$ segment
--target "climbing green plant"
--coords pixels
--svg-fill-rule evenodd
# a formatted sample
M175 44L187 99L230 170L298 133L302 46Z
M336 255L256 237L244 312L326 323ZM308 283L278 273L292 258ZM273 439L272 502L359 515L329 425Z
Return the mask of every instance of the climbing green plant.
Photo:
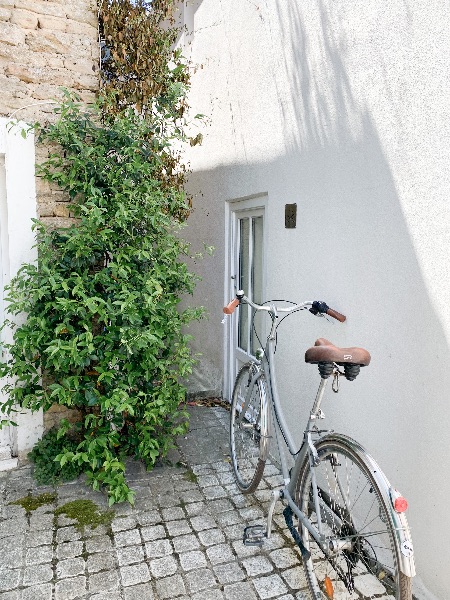
M95 107L85 108L69 93L57 109L58 117L54 123L38 129L40 142L57 149L40 168L42 176L58 185L69 196L73 225L49 231L39 220L34 223L38 250L38 264L24 264L8 288L8 312L13 316L26 314L24 323L11 318L6 323L13 331L13 341L5 347L10 359L0 364L0 375L8 377L7 398L0 407L3 412L12 416L17 407L47 410L53 403L78 409L82 416L74 431L68 423L62 424L57 437L79 439L76 447L66 444L55 458L60 467L71 465L83 470L94 488L105 487L112 503L127 500L133 502L133 493L126 484L125 459L129 455L142 459L149 468L170 448L176 435L185 431L187 416L182 407L186 390L180 382L190 374L193 362L184 328L191 320L201 317L201 309L180 309L180 299L193 291L196 278L189 271L183 256L189 256L189 248L180 235L183 219L188 209L183 188L160 175L173 144L181 137L171 105L159 104L152 117L143 118L133 107L105 119L107 98L101 98Z
M54 403L79 410L80 419L74 426L63 420L58 430L47 433L31 454L37 477L52 483L84 471L94 489L106 488L111 503L134 499L126 481L126 456L142 459L149 468L172 446L174 437L187 429L187 415L183 407L185 391L181 381L190 374L193 362L184 326L203 315L201 309L180 309L180 299L193 291L196 278L188 270L183 258L189 255L189 248L179 233L190 211L190 202L184 191L185 169L181 154L182 142L199 143L202 137L186 138L185 129L186 96L189 84L189 69L174 44L178 33L173 20L174 0L98 0L99 38L102 53L99 100L94 107L83 106L77 97L66 92L53 124L36 125L39 143L54 149L46 162L39 167L40 175L64 191L70 202L72 225L51 230L38 220L34 224L39 262L22 266L7 290L7 310L11 318L2 326L12 328L13 342L4 345L6 359L0 363L0 375L8 378L0 410L7 416L0 421L0 427L14 422L14 412L23 408L47 411Z
M74 462L70 462L61 467L60 461L55 461L56 457L62 454L71 452L75 454L78 444L80 440L73 436L67 430L67 435L58 435L58 429L53 427L38 441L32 450L28 455L29 460L33 463L33 475L38 484L43 485L54 485L64 481L69 481L78 477L82 470L82 466Z

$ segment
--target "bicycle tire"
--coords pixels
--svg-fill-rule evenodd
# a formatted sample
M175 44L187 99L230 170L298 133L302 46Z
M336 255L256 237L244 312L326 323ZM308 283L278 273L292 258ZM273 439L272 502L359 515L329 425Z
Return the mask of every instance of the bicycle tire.
M266 401L266 387L264 375L260 375L254 384L244 418L239 418L246 399L246 394L249 390L249 386L257 371L252 363L247 363L241 369L236 378L232 396L230 419L230 453L233 470L237 486L242 493L247 494L254 492L261 481L267 456L266 445L268 437L268 409Z
M317 442L316 449L321 463L313 467L317 483L319 500L321 507L320 513L325 535L343 545L332 560L328 560L306 528L299 521L299 532L305 548L311 553L311 557L303 562L311 600L327 600L333 596L343 600L366 600L374 598L385 598L399 600L412 600L411 578L399 571L399 557L395 539L393 525L382 493L373 477L368 463L357 454L346 440L329 438ZM317 516L314 509L311 468L308 455L300 472L295 490L296 504L317 525ZM347 584L343 580L342 575L348 575ZM348 580L353 582L348 588Z

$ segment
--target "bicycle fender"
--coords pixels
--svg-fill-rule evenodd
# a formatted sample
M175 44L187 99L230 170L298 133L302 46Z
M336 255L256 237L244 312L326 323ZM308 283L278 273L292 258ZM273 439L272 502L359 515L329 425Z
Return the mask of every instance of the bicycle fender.
M366 464L382 495L382 497L394 530L394 540L397 550L397 555L399 563L399 570L405 575L409 577L414 577L416 573L413 548L411 536L409 528L405 514L396 512L393 505L391 494L392 487L387 478L377 463L367 451L357 442L351 438L342 434L329 434L320 439L321 443L326 441L333 442L337 442L349 446L362 462Z

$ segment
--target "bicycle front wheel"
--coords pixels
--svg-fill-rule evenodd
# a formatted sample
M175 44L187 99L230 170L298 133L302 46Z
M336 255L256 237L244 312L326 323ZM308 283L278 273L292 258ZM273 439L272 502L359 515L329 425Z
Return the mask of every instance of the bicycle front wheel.
M326 439L317 443L316 447L320 461L318 466L311 468L307 459L299 477L296 492L296 503L316 527L319 513L326 546L334 549L328 558L305 527L300 524L299 530L303 543L312 556L303 562L312 600L327 600L333 598L341 600L371 599L396 600L412 600L411 579L399 571L397 550L392 523L380 489L372 476L370 467L345 441ZM317 505L314 500L313 476L317 483Z
M244 493L250 493L256 490L263 474L267 454L268 432L268 412L265 380L263 375L259 374L251 362L242 367L237 376L232 397L230 427L230 447L232 464L237 486Z

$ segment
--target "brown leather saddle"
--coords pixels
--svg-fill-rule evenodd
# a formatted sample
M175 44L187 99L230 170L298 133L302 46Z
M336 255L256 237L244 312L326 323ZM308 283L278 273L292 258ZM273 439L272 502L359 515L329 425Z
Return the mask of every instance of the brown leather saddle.
M307 350L305 354L305 362L313 364L319 364L319 370L322 377L326 378L331 374L332 370L331 365L335 363L340 366L344 366L346 379L352 380L356 378L361 366L365 366L369 365L371 358L370 353L365 349L356 347L344 348L337 347L329 341L324 338L320 338L316 340L315 345Z
M361 366L365 366L369 365L371 358L370 353L365 349L356 347L346 348L341 348L337 347L329 341L324 338L320 338L316 340L314 347L308 349L305 354L305 361L308 363L316 364L320 362L333 362L339 365L352 364L358 364Z

